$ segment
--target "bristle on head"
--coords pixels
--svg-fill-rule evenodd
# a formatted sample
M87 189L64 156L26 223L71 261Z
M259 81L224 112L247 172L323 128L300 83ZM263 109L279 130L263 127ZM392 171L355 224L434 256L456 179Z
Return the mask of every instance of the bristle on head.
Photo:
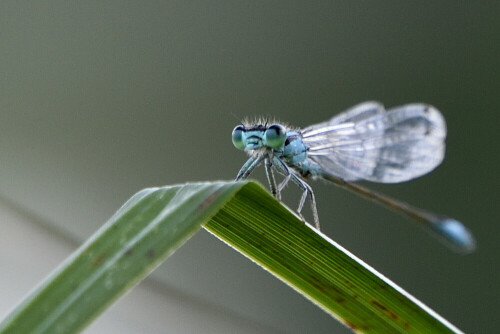
M267 127L268 126L272 124L274 124L275 120L269 116L259 116L255 117L247 117L242 121L242 125L246 127L263 126Z
M279 121L274 118L270 116L257 116L259 117L254 117L250 118L248 117L242 120L242 124L246 129L253 128L261 128L265 129L271 125L274 124L279 124L283 126L287 131L294 129L289 126L289 125Z

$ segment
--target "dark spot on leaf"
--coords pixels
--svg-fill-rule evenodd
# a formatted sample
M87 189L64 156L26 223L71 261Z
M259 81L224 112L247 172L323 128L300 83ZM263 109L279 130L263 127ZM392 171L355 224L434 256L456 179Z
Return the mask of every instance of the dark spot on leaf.
M146 257L150 259L154 257L155 254L155 250L153 249L149 249L146 253Z
M358 326L346 320L345 323L346 325L354 331L358 330L359 328Z
M366 331L370 329L371 328L367 325L357 325L353 323L346 320L343 322L350 328L354 331L360 331L358 330Z
M126 256L131 256L133 254L133 250L134 249L130 248L129 249L128 248L124 254Z
M97 266L101 265L104 260L104 256L105 255L101 254L100 255L96 257L92 263L92 266Z
M395 320L399 319L399 316L391 310L384 305L379 302L375 300L371 300L371 303L380 309L385 313Z
M198 209L204 210L208 207L214 202L217 197L218 194L216 190L215 192L210 195L199 205Z
M351 289L355 287L354 286L349 280L345 280L344 282L347 288Z
M345 294L339 288L332 284L328 282L321 280L319 280L316 276L312 275L310 276L312 280L311 284L314 286L314 287L321 291L325 293L330 293L330 291L333 291L341 296L345 296Z

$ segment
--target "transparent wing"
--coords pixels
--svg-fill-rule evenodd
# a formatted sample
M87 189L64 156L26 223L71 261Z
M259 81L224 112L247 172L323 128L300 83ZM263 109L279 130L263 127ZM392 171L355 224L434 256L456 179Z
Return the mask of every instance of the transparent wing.
M446 126L444 119L438 110L427 104L410 104L393 108L386 111L382 104L375 102L364 102L334 117L329 121L308 127L302 131L303 142L309 148L308 157L318 164L326 174L330 174L348 181L363 179L375 182L392 183L406 181L427 173L440 164L444 157L445 148Z

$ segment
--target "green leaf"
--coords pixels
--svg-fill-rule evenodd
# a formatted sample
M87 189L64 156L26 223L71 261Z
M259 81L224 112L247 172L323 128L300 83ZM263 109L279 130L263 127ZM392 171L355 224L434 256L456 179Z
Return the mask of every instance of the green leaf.
M267 270L353 330L365 333L461 333L461 331L409 294L339 245L313 228L305 224L290 210L278 202L258 184L250 183L238 192L234 198L221 209L205 226L207 230Z
M460 331L431 310L338 245L300 220L294 213L278 202L258 184L253 182L216 182L147 189L133 196L105 225L45 280L39 287L0 324L0 333L71 333L79 331L115 300L147 275L203 225L207 230L260 265L330 314L358 332L384 333L451 333Z
M79 331L94 318L101 313L115 300L145 277L180 246L206 222L245 184L243 183L214 182L216 183L191 184L168 187L146 189L136 194L119 209L102 228L95 233L92 237L63 263L0 324L0 333L74 333Z

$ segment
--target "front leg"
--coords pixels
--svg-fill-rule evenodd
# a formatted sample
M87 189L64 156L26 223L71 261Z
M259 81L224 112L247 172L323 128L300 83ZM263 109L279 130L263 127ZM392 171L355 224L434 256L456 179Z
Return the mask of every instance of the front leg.
M245 164L244 164L240 170L237 175L236 180L237 181L241 179L246 179L253 171L257 166L259 166L264 158L264 155L261 155L256 158L254 157L249 158Z
M250 157L246 162L241 168L238 173L236 177L236 181L240 180L244 174L245 172L255 160L253 157Z
M270 186L271 192L275 198L276 197L279 200L281 200L281 193L279 189L277 191L276 183L274 175L272 168L273 164L272 163L272 159L270 155L268 155L265 159L265 167L267 179Z

